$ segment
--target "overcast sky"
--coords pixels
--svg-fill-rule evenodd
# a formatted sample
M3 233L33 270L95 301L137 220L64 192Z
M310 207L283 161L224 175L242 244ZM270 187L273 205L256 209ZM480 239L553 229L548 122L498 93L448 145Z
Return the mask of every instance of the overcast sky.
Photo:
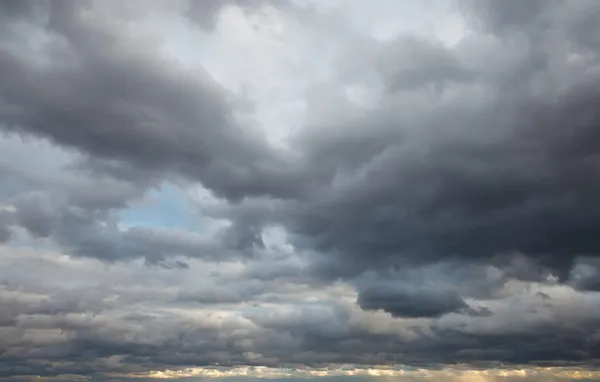
M184 382L216 377L223 381L322 379L328 381L551 381L600 380L600 147L600 1L596 0L96 0L0 0L0 381L151 381L167 378Z

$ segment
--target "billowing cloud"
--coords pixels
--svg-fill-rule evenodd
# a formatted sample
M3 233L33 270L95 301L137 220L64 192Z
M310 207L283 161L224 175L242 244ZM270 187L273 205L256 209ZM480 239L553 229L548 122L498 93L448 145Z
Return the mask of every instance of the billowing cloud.
M410 286L400 286L395 288L383 285L377 285L368 287L360 292L358 303L361 308L368 310L382 310L387 312L396 317L435 317L462 310L469 306L458 295L444 292L438 292L412 291Z
M233 378L384 377L499 380L522 368L522 377L593 379L600 355L598 307L600 242L597 238L600 150L600 4L595 1L439 0L420 3L338 1L134 1L130 2L57 0L52 2L6 1L0 4L0 361L0 379L101 380L214 377Z

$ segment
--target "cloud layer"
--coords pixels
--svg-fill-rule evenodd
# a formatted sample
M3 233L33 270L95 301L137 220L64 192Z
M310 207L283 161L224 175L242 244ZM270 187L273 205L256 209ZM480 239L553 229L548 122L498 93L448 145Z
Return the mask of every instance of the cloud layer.
M373 2L259 1L51 1L21 1L1 2L0 7L0 378L140 376L144 373L217 367L334 368L349 364L366 369L388 365L446 370L448 364L477 369L556 367L595 369L600 355L600 261L600 242L596 234L600 213L596 198L600 190L600 5L597 1L439 0L404 4L383 0Z

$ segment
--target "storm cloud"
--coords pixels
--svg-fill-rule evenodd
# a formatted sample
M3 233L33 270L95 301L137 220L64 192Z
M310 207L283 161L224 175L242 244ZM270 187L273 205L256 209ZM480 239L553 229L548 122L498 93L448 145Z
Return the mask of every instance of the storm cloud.
M600 122L600 3L593 0L564 1L468 0L399 3L383 0L373 2L257 1L127 1L3 1L0 10L0 378L23 381L37 375L56 379L153 377L151 372L223 368L255 367L332 370L350 364L365 368L398 367L445 371L448 365L465 365L473 369L557 367L595 370L600 356L599 266Z

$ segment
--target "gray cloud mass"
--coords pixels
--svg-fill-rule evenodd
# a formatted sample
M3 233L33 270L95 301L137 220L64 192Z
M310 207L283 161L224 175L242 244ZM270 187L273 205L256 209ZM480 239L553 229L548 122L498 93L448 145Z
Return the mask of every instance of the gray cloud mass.
M572 366L595 369L600 358L599 264L600 116L600 3L593 0L483 0L431 1L427 15L442 32L400 30L381 38L395 3L384 0L331 8L316 2L228 1L120 2L106 1L4 1L0 7L0 380L15 381L41 376L64 380L211 366L323 367L348 364L372 366L390 364L437 369L447 365ZM443 39L461 28L446 25L452 14L463 21L459 39ZM418 19L420 5L404 4Z

